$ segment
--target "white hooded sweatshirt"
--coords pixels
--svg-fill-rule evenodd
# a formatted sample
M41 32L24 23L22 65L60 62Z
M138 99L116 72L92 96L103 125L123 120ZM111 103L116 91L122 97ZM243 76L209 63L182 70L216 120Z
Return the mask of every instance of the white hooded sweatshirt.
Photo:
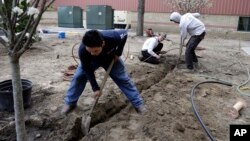
M193 15L195 14L187 13L181 16L178 12L173 12L170 16L170 20L175 22L179 23L180 31L182 42L183 45L185 39L186 39L188 34L190 34L190 36L199 35L200 35L205 31L205 27L203 23L198 19Z

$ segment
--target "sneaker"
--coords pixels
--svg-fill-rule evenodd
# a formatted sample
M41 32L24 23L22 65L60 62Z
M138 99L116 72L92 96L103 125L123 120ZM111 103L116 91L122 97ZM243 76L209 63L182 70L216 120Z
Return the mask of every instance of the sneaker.
M194 73L196 71L193 69L181 69L180 71L184 73Z
M76 105L70 105L64 104L63 109L62 107L61 113L62 115L66 115L76 108Z
M144 115L147 111L146 107L142 104L142 105L139 106L135 108L136 112L141 115Z
M143 56L139 55L138 58L140 61L143 61Z
M166 51L160 51L159 54L166 54L168 52Z
M201 64L198 62L193 62L194 68L196 69L200 69L201 68Z

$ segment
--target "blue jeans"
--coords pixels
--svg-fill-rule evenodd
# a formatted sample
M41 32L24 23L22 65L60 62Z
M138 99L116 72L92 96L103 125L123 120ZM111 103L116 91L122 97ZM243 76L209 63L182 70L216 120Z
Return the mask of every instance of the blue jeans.
M114 64L109 75L118 86L121 90L126 96L135 108L136 108L142 104L143 104L143 102L142 98L139 93L137 89L133 83L130 79L125 69L123 61L120 59L114 63ZM78 66L75 72L69 88L66 95L65 99L65 104L70 105L76 105L76 104L78 100L85 88L87 81L87 77L86 77L84 69L82 65L78 65ZM92 63L92 66L94 69L95 70L100 67L98 64L94 63ZM102 66L106 71L108 68L108 66Z

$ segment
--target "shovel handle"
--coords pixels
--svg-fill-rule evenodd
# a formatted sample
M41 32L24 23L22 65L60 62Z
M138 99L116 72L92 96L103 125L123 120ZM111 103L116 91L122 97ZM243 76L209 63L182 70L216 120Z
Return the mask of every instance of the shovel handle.
M176 62L176 66L178 69L179 61L180 63L182 52L183 46L180 42L179 53L179 55L177 60Z
M104 87L106 82L111 70L114 63L114 59L113 58L107 70L103 80L100 87L100 88L101 93Z
M114 59L113 58L106 72L103 80L100 87L100 91L102 94L102 91L104 87L110 72L112 68L114 63ZM90 114L91 114L93 110L99 99L99 98L98 96L95 100L95 101L92 107L91 106Z

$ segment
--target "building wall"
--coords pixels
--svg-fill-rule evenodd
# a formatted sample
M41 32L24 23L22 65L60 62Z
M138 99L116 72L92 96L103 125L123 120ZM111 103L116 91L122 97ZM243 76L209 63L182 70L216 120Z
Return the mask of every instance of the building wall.
M213 7L210 7L212 8L202 10L202 12L207 14L224 15L231 15L246 16L250 16L250 0L212 0L213 2Z
M205 25L208 30L215 30L222 31L220 30L231 31L237 31L238 20L239 18L238 16L234 16L216 15L202 15L199 18ZM167 30L171 32L176 31L178 30L178 26L172 22L169 21L169 19L170 13L158 13L147 12L144 16L144 27L145 29L150 27L158 31L165 30ZM131 12L131 22L132 28L136 28L137 24L137 12ZM84 12L84 23L84 27L86 27L86 12Z
M209 9L204 9L201 13L202 16L200 18L205 24L208 30L214 30L219 32L223 30L224 31L237 31L238 22L239 20L239 16L250 16L250 0L214 0L213 7ZM171 8L168 8L165 0L146 0L144 19L144 26L145 28L149 27L153 28L157 30L165 30L167 26L171 28L167 29L170 31L178 29L174 24L169 21L169 13L172 11ZM70 6L68 5L80 6L84 9L86 8L86 5L111 5L115 10L119 10L132 11L132 28L136 28L137 16L137 12L136 12L138 0L70 0L56 0L54 6ZM84 22L86 28L86 11L84 10Z
M250 0L211 0L213 1L213 5L211 8L202 10L201 13L205 14L222 15L229 15L246 16L250 16ZM54 7L63 6L79 6L83 8L84 10L86 7L86 5L110 5L116 10L118 10L137 11L137 6L138 0L56 0L54 4L56 6ZM167 6L166 0L145 0L145 10L146 12L165 13L169 13L173 11L168 5Z
M212 29L216 30L220 30L224 29L226 30L235 31L237 30L238 20L238 16L234 16L216 15L202 15L199 18L205 25L208 30ZM164 29L168 28L168 30L172 31L171 29L177 28L178 30L178 26L172 22L169 21L169 18L170 14L168 13L146 13L144 19L144 27L147 28L149 27L154 28ZM132 27L135 27L137 22L136 20L137 16L137 14L138 13L134 12L132 14Z
M250 32L237 32L236 30L237 28L238 16L213 15L203 15L199 18L205 23L207 33L209 33L205 36L209 36L213 38L219 37L220 38L234 39L245 40L250 40L250 35L249 37ZM161 32L172 33L176 34L179 33L179 26L173 23L168 20L170 14L166 13L152 13L148 12L145 14L145 18L144 27L145 29L150 27L156 32ZM42 19L40 23L40 28L51 26L53 26L53 27L58 25L58 18L57 11L46 11L43 15ZM135 30L136 28L136 22L137 14L136 12L132 12L132 30L136 31ZM86 12L84 12L83 23L84 27L87 28L86 25Z

